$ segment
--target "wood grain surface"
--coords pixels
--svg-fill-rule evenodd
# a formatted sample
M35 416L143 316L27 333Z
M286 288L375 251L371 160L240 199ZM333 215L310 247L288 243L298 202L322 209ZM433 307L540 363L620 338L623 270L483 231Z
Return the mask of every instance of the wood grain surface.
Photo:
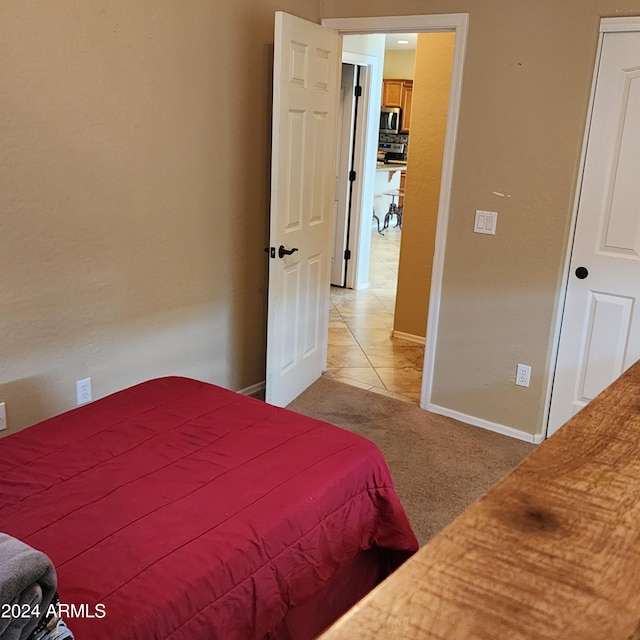
M557 639L640 640L640 363L634 365L481 499L473 505L320 637L324 640L411 639L417 638L460 639Z

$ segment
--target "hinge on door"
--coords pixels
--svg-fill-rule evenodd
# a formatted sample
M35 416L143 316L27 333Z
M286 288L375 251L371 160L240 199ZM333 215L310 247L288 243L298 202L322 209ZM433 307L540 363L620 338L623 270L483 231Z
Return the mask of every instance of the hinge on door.
M358 85L357 84L354 88L354 96L357 97L361 97L362 95L362 86Z
M347 260L351 259L351 252L348 248L344 253L344 259Z
M275 258L276 256L275 247L266 247L265 246L264 251L269 254L270 258Z
M356 171L352 170L349 173L348 179L350 182L354 182L356 179Z

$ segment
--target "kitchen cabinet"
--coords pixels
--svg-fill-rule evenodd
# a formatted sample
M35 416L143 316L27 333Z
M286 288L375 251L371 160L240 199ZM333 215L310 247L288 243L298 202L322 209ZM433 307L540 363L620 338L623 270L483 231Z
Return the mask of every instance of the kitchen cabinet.
M400 132L404 133L408 133L410 129L411 109L413 81L406 79L384 79L383 84L382 107L398 107L402 109L401 116Z
M401 100L401 116L400 133L408 133L410 129L412 97L412 93L413 87L412 82L403 84L403 88Z
M403 80L389 79L390 80L385 79L383 82L383 88L382 107L401 107L402 103Z

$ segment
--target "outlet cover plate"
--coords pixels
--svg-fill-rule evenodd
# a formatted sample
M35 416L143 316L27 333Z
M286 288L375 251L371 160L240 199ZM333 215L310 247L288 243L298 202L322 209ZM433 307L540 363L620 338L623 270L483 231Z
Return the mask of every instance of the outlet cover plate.
M525 387L529 387L530 383L531 370L531 366L522 364L518 364L517 367L515 383L517 385Z
M7 428L6 409L6 407L5 402L1 402L3 403L0 403L0 430L3 430Z
M91 377L76 381L77 401L78 406L89 402L92 400Z

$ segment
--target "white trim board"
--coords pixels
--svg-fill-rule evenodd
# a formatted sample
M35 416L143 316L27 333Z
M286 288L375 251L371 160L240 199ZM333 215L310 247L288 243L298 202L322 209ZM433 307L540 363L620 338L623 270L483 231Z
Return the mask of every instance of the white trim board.
M452 418L464 423L510 437L531 443L536 445L542 443L546 437L544 433L535 435L503 425L472 416L436 405L430 404L425 408L430 412Z
M456 30L464 26L465 32L469 14L465 13L456 13L454 14L428 14L401 16L369 17L339 18L326 18L322 20L323 26L336 30L342 34L391 33L406 33L426 31L451 31Z
M394 330L392 330L391 335L396 338L421 345L425 345L427 339L424 337L406 333Z
M238 393L249 396L264 390L266 386L265 380L261 382L257 383L248 387L242 389L236 392Z
M615 32L619 32L640 31L640 17L637 16L633 17L625 17L603 18L601 19L600 28L600 33Z

